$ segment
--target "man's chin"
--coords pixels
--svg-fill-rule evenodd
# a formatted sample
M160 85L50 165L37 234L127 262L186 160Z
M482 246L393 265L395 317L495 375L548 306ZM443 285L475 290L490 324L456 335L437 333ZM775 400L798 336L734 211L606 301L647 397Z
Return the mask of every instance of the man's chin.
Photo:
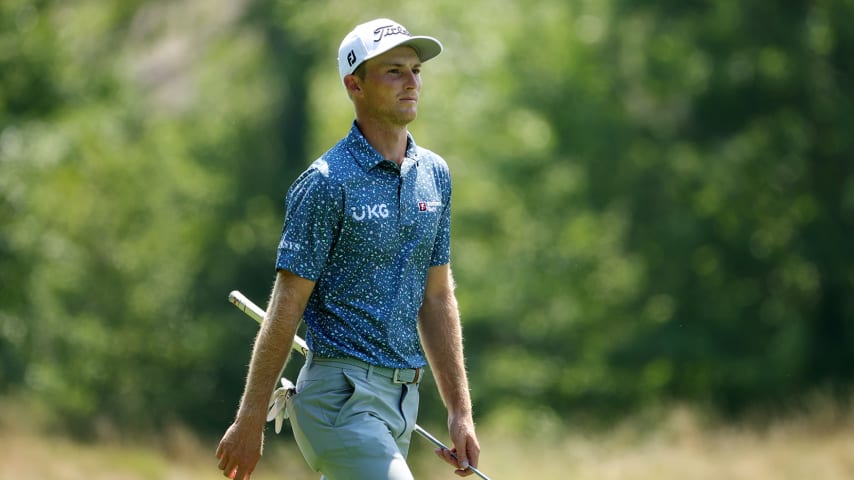
M414 121L417 115L413 112L412 114L401 115L397 115L396 122L398 124L402 126L406 126Z
M417 109L413 108L413 109L402 112L400 116L401 120L405 122L405 123L409 123L415 120L417 116Z

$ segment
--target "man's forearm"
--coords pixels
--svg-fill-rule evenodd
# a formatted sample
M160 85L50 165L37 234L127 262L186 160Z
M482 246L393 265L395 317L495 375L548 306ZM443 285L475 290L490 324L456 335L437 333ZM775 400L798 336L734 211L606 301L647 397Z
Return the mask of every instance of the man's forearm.
M462 331L454 289L454 284L449 265L431 267L428 275L424 301L419 312L419 327L423 346L443 400L448 411L448 430L454 446L451 450L441 448L435 452L447 462L457 468L456 473L462 476L471 475L470 466L477 466L480 450L475 431L472 408L463 352Z
M451 288L441 294L426 298L419 314L422 343L443 400L450 414L454 415L471 415L471 403L464 359L461 327L456 299Z
M311 285L303 284L307 281L286 272L278 272L265 318L255 340L244 392L237 415L236 422L248 422L258 428L262 428L266 417L266 412L270 396L289 355L291 345L309 294Z

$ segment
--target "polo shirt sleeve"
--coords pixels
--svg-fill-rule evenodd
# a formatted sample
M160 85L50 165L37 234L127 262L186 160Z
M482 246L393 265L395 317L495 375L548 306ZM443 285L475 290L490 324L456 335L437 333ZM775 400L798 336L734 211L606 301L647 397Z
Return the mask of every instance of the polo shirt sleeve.
M440 214L439 223L430 261L430 266L436 266L448 264L450 259L451 201L452 182L447 164L442 160L436 174L437 182L441 187L442 193L442 209Z
M317 281L328 259L340 222L340 213L343 207L338 188L332 184L322 165L316 162L293 183L286 197L286 214L281 238L277 251L276 269L289 271L299 276L313 281Z

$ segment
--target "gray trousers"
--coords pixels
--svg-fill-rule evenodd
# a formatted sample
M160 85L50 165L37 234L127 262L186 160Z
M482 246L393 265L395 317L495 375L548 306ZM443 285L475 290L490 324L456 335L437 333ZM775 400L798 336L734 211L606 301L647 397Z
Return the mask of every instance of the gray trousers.
M373 366L351 359L324 359L309 355L299 375L296 387L297 392L288 402L287 409L296 441L303 455L311 468L322 473L321 480L414 480L406 461L411 437L416 421L419 400L418 383L394 383L392 370Z

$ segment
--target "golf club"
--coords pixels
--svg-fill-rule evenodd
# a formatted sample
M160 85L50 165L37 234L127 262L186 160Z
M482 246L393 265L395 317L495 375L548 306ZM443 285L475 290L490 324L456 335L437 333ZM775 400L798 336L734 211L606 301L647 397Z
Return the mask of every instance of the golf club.
M240 310L260 324L264 321L265 311L237 290L233 290L228 296L229 302L236 306ZM417 424L414 427L414 431L438 447L450 452L451 450L439 440ZM309 351L307 343L300 337L296 334L291 348L306 356ZM468 466L470 470L484 480L490 480L490 478L473 466ZM456 458L452 451L451 455Z

